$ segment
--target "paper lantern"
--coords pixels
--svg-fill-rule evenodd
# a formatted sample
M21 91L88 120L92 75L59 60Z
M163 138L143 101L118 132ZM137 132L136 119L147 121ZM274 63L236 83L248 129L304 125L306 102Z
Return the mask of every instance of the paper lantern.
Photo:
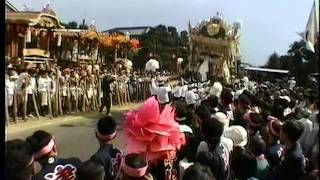
M28 28L26 34L26 42L29 43L31 42L31 32L30 28Z
M61 34L58 34L57 42L57 46L60 47L61 46L62 38Z

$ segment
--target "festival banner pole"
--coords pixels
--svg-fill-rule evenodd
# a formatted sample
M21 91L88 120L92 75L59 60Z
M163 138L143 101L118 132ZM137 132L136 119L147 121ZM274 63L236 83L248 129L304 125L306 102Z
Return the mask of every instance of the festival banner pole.
M6 122L6 126L8 126L9 122L9 117L8 102L8 96L7 89L5 89L5 112ZM7 129L6 127L6 131L7 133Z
M48 104L49 118L52 119L53 118L52 111L51 97L51 93L49 89L49 87L47 87L47 98Z
M17 95L15 90L13 100L13 119L15 124L17 124Z
M32 99L34 107L36 114L38 120L40 120L40 118L38 106L36 101L35 94L36 93L33 89Z
M26 89L25 87L22 91L22 95L23 107L23 120L26 121L27 121L27 104L28 98L26 90Z
M79 111L79 89L78 85L79 85L78 79L76 79L75 95L76 110L76 113L80 112Z

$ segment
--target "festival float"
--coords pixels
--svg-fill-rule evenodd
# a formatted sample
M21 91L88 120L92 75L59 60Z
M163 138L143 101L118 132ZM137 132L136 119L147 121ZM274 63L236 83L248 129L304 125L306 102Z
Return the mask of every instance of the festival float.
M205 81L211 76L224 78L228 83L232 78L237 76L237 61L240 60L241 55L240 48L240 31L243 24L241 20L236 21L233 25L228 24L222 17L222 13L218 12L216 17L214 17L209 20L203 20L193 28L189 22L190 46L190 52L189 70L191 70L200 73L203 81Z
M5 23L6 25L6 59L12 62L20 63L20 61L44 62L53 60L55 58L51 52L51 48L60 45L57 43L59 38L54 32L54 30L64 28L60 23L59 19L49 6L49 4L40 12L10 12L6 13Z
M128 58L128 52L132 51L130 52L136 53L140 48L140 44L139 40L134 38L130 39L130 35L114 34L102 34L102 35L99 41L99 57L102 59L107 59L108 55L113 55L114 59L113 63L116 63L118 70L123 69L129 71L131 70L133 65L132 61ZM106 65L106 61L104 61L104 65Z

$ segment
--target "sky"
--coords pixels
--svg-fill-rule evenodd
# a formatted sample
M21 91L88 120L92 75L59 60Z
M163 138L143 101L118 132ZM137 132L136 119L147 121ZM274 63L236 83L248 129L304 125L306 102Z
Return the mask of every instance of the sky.
M256 66L264 64L269 56L274 52L280 54L286 54L290 44L295 41L300 39L296 32L301 32L305 30L309 15L313 4L313 0L8 0L21 11L23 3L34 10L40 10L47 2L51 2L51 7L56 13L60 20L64 22L74 21L81 22L84 17L89 25L93 18L99 30L105 30L117 27L140 26L155 26L160 24L176 26L179 31L187 30L189 19L192 25L196 25L200 20L209 18L215 16L217 11L222 11L224 19L231 23L240 18L244 23L241 32L241 48L244 61Z

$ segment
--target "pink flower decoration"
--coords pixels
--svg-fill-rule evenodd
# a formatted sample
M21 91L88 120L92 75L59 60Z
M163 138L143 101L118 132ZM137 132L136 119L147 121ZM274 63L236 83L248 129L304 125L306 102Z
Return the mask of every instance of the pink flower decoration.
M153 96L145 101L144 105L139 110L135 110L131 111L126 114L126 120L125 129L127 136L127 149L128 153L142 153L146 155L148 161L166 158L172 158L171 156L185 144L185 135L179 131L179 124L174 120L175 114L174 108L169 104L165 106L164 110L160 114L160 108L158 102Z

